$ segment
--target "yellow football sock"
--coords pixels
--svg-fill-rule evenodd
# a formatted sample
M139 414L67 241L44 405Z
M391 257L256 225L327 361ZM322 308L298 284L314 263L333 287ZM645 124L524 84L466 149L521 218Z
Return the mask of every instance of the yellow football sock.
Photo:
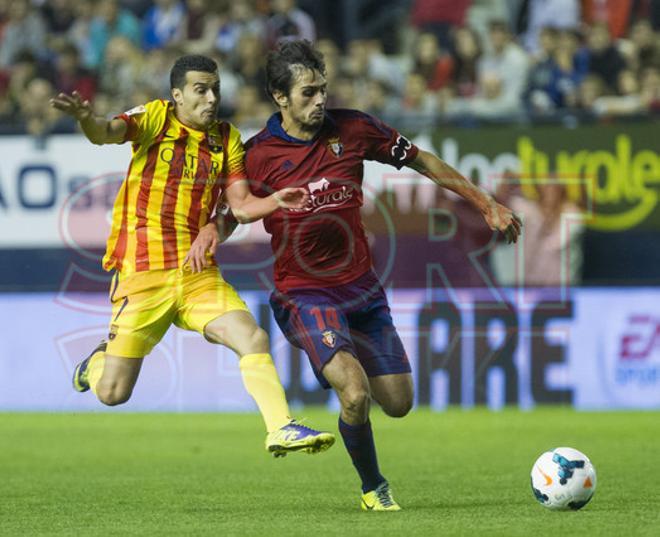
M268 432L271 432L281 427L290 421L290 413L284 390L281 383L270 354L265 353L243 355L240 359L239 364L244 385L248 392L256 402L263 418Z
M87 367L88 373L87 379L91 390L95 395L97 394L96 389L97 385L103 374L105 363L105 352L100 351L93 354Z

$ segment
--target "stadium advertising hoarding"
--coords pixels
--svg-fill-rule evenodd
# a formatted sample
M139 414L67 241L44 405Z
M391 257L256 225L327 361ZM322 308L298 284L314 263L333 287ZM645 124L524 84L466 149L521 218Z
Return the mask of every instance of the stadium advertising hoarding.
M539 126L524 128L517 126L481 127L477 129L437 128L430 139L426 136L415 137L415 142L436 152L449 163L493 191L503 182L521 181L524 194L535 197L534 183L540 180L565 182L571 198L594 214L587 224L590 229L607 232L620 232L635 229L660 229L660 210L659 206L660 160L656 146L657 122L582 126L571 129L558 126ZM14 232L0 234L0 247L62 247L66 239L62 234L62 210L65 206L83 220L96 211L107 212L128 164L130 153L129 146L96 147L77 135L51 136L43 145L28 137L3 137L0 167L0 211ZM365 170L367 226L373 210L373 201L384 191L393 191L396 199L393 210L412 216L403 223L395 220L395 225L406 225L405 232L427 235L429 223L426 212L435 198L426 181L409 172L394 173L392 168L368 162ZM87 245L103 246L107 222L93 235L83 239ZM379 228L378 218L373 224Z
M440 410L449 405L468 407L483 404L495 409L510 405L528 408L541 404L571 404L580 409L660 408L660 289L573 289L565 298L545 290L505 291L493 302L490 291L457 289L451 292L399 289L388 292L394 318L412 365L416 389L416 403ZM69 384L74 365L107 334L108 303L105 295L0 294L0 324L4 333L0 341L0 410L97 410L105 408L91 396L74 393ZM146 361L133 398L121 409L137 411L254 411L253 403L243 388L236 357L224 347L208 344L197 334L172 328ZM244 292L243 297L262 325L271 333L274 358L292 404L324 404L336 409L337 402L332 392L320 390L305 356L286 342L272 318L265 292ZM41 337L32 337L37 326Z
M582 125L572 128L555 126L513 127L490 126L473 131L465 129L439 129L434 133L433 141L441 156L464 174L478 180L489 189L495 191L502 182L521 180L523 191L530 197L535 197L534 183L541 181L554 181L566 184L570 199L585 207L592 216L586 223L591 230L615 233L640 228L658 230L660 226L659 190L660 176L660 159L655 141L658 122L643 123Z

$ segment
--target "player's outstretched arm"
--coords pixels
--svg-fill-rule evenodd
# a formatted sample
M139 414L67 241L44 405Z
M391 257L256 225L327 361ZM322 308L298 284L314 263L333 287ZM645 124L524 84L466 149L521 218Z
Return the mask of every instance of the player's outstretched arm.
M498 203L489 195L460 174L459 172L432 153L420 150L417 157L408 165L419 173L428 177L440 186L451 190L469 201L483 216L490 229L499 231L504 234L509 243L516 242L522 230L522 220L508 208Z
M74 91L72 94L60 93L49 101L51 106L73 117L78 121L85 136L93 143L99 145L111 143L120 143L124 141L127 128L126 123L120 119L107 120L104 118L94 115L90 101L82 99L78 92Z
M247 180L239 180L231 184L225 192L227 201L237 221L242 224L252 222L268 216L279 208L302 210L307 204L309 197L308 190L301 188L284 188L264 198L260 198L251 194Z

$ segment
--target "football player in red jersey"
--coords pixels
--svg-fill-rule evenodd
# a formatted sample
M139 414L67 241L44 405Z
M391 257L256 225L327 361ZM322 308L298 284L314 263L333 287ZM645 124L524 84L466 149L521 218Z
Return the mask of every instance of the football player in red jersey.
M280 110L268 120L266 127L246 144L246 171L250 180L232 184L226 192L230 205L240 206L243 198L251 193L262 198L283 187L307 187L310 197L303 209L277 211L265 218L265 228L270 234L275 260L275 291L271 297L271 305L280 328L292 344L305 350L321 386L335 389L341 405L339 429L362 483L362 509L388 512L400 510L378 465L368 410L372 397L390 417L404 417L413 406L413 386L410 366L399 337L393 325L385 293L372 267L371 255L360 216L362 202L363 160L376 160L400 168L406 165L467 199L480 212L491 229L502 232L511 243L516 241L521 231L521 222L515 215L430 152L423 151L381 121L356 110L326 110L327 93L324 62L321 54L305 41L289 41L270 54L267 63L268 92Z

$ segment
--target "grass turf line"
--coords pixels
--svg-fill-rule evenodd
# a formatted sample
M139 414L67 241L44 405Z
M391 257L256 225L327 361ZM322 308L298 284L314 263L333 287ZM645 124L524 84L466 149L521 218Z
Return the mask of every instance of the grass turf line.
M660 412L578 413L566 408L543 408L528 412L509 409L499 412L450 410L441 414L418 409L402 420L389 419L376 410L372 417L382 473L390 480L396 498L405 510L399 513L364 513L359 510L359 482L338 435L337 444L328 452L314 456L295 454L275 461L263 448L264 434L260 416L251 414L127 414L113 413L65 414L0 414L0 535L208 535L392 535L485 535L489 536L570 535L657 535L660 519L657 464L660 459ZM580 512L549 512L536 503L529 487L529 471L540 452L561 445L575 447L589 455L598 472L598 487L593 501ZM310 425L337 432L336 416L321 409L304 409Z

